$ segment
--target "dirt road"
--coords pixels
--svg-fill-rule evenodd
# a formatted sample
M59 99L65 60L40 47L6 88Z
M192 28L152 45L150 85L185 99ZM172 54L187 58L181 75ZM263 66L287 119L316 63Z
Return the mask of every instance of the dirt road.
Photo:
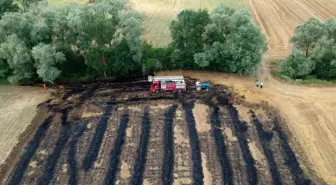
M315 171L317 175L323 179L329 184L336 184L336 160L335 156L336 152L336 87L328 87L324 88L318 87L309 87L293 85L280 82L272 78L268 70L267 62L269 58L266 56L258 74L259 80L263 81L265 86L263 89L255 88L255 82L256 78L252 78L235 75L229 75L221 73L195 72L188 71L180 72L182 71L163 72L159 75L175 75L180 74L185 76L189 76L203 80L210 80L214 83L227 85L240 94L245 96L247 101L257 103L262 101L266 101L271 105L278 108L288 124L288 127L291 134L290 140L296 151L300 154L299 157L311 171Z

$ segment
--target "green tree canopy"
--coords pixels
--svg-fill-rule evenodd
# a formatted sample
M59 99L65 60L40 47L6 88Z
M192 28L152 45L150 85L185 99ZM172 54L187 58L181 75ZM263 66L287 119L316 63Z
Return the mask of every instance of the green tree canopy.
M142 15L128 8L125 0L98 0L92 5L87 5L78 3L59 5L52 5L45 1L36 3L24 11L4 14L0 22L0 64L1 66L0 77L6 77L12 83L18 83L33 79L37 77L46 82L53 83L61 74L60 66L67 67L59 64L67 59L63 51L69 55L72 59L74 55L68 53L70 48L75 55L83 55L86 66L98 76L113 76L126 75L135 70L140 70L141 66L142 50L142 42L140 38L142 30Z
M327 33L325 25L319 20L315 18L309 18L305 24L297 26L295 34L292 38L291 41L296 49L297 49L301 50L305 52L305 56L309 56L309 51L311 51L317 41L323 37L326 36Z
M194 11L192 10L182 10L178 15L176 21L172 21L170 27L172 39L171 47L175 49L174 50L172 56L173 62L176 67L180 68L184 68L188 69L195 68L196 65L193 61L193 56L197 53L202 51L204 40L201 35L205 32L205 27L210 21L209 13L205 10Z
M326 79L336 79L336 20L334 19L326 20L325 22L321 22L315 18L311 18L305 23L297 27L294 37L291 40L294 46L292 53L284 62L281 67L281 72L284 74L293 78L302 78L309 75L315 75L319 78Z
M36 66L38 76L45 82L48 82L53 83L58 76L60 75L61 71L55 67L57 63L61 63L65 61L65 57L63 53L59 52L57 52L54 48L49 45L42 44L42 43L32 48L32 55L35 60L35 68Z
M255 73L257 69L257 65L261 62L262 56L266 46L265 38L253 22L251 17L248 11L235 9L224 5L220 5L209 15L207 11L200 11L196 12L191 10L183 11L178 15L177 21L173 22L170 27L173 39L172 45L175 50L173 52L173 62L183 64L181 68L187 66L203 68L207 69L244 74L251 74Z
M15 4L14 4L12 0L0 0L0 19L2 15L6 12L14 12L19 10L19 7Z

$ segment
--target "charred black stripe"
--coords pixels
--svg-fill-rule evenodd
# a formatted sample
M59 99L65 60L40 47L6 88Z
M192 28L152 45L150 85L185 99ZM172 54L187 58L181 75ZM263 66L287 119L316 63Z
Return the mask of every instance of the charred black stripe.
M202 161L200 147L199 139L196 128L195 127L195 122L192 110L194 106L194 103L184 103L183 106L186 115L186 119L189 132L189 140L191 147L192 151L193 171L193 175L194 185L203 185L203 181L204 175L202 169Z
M85 89L84 88L80 88L76 87L74 88L68 92L63 96L62 100L65 100L73 95L82 93Z
M221 129L222 128L221 123L219 117L219 108L220 107L216 106L213 111L211 117L212 129L217 149L217 153L219 160L220 158L220 163L222 170L223 184L227 185L231 185L233 184L232 169L227 153L227 148L225 144L225 139Z
M71 124L67 123L67 121L68 109L63 109L61 110L62 114L62 118L61 116L62 123L62 127L60 135L55 145L55 147L52 153L48 157L45 164L43 176L39 178L37 185L48 185L52 181L54 174L55 169L57 165L57 163L66 144L70 137L71 133Z
M112 108L111 106L107 106L104 111L104 113L100 119L94 136L90 144L89 150L88 151L83 162L83 167L85 171L87 171L92 168L94 163L97 159L99 151L101 145L103 140L104 134L106 131L108 123L108 121L111 115Z
M120 166L120 156L122 151L122 147L125 141L125 134L129 119L129 115L127 114L125 114L121 117L120 124L118 131L118 135L115 142L114 149L112 149L110 160L109 168L108 172L106 176L105 183L107 185L113 184L115 183L115 179Z
M162 180L164 185L169 185L173 184L174 176L173 177L174 161L174 141L173 122L177 107L177 105L173 105L169 110L169 111L165 113L165 117L164 138L165 147L164 148L163 170L162 176Z
M273 135L271 133L267 132L263 129L262 125L258 119L256 117L254 113L252 113L253 122L256 127L261 145L262 147L267 160L268 166L269 166L272 177L273 183L275 185L282 185L279 172L275 161L273 151L269 148L268 144L269 145L268 141L272 138Z
M72 138L70 139L69 144L68 153L68 157L67 161L69 165L69 179L68 181L69 185L76 185L78 184L77 177L78 174L77 173L78 171L76 157L77 149L76 151L78 140L83 134L86 129L85 125L81 124L76 124L73 130L74 130L72 134L74 134Z
M143 181L143 175L145 168L146 160L148 145L150 134L150 122L148 110L145 110L145 111L142 123L142 131L140 139L139 148L137 152L138 155L135 166L134 167L134 172L132 178L132 184L135 185L141 185Z
M285 164L290 170L294 179L295 184L298 185L308 185L312 184L312 181L308 178L305 176L304 172L301 168L299 163L296 157L294 152L290 146L288 142L288 139L286 135L282 129L281 128L277 120L275 120L274 124L276 132L278 132L278 134L281 140L281 144L283 149L284 149L286 155L285 156Z
M257 170L255 166L255 161L253 157L249 148L247 138L246 140L246 136L247 126L243 124L245 123L240 122L238 118L238 114L235 108L231 105L230 104L229 111L230 109L230 114L233 121L234 130L238 139L239 145L242 151L244 160L247 165L246 168L247 168L248 180L250 185L254 185L258 184L258 177Z
M43 140L52 120L52 116L49 116L38 129L35 134L33 138L28 144L20 158L19 162L16 165L15 169L11 178L8 184L9 185L16 185L20 184L21 180L22 180L23 176L27 169L31 160L35 154L42 140Z

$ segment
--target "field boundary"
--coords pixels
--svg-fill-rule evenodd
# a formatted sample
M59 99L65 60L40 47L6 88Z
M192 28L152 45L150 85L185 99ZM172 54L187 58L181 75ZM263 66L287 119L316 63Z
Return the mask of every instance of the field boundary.
M20 135L18 141L16 145L12 150L4 162L0 167L0 184L2 184L6 181L5 177L7 177L17 163L20 157L24 150L25 150L26 146L32 138L39 127L39 126L43 124L44 120L46 120L50 114L47 109L40 107L39 107L37 111L37 113L34 117L31 123L27 127ZM45 114L39 114L39 112L43 112ZM37 106L39 106L43 104L43 103L39 105Z

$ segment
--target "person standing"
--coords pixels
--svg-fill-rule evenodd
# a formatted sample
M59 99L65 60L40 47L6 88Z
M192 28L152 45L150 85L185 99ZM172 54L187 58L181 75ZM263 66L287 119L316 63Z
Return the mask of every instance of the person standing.
M256 85L257 89L259 86L259 81L257 80Z
M260 83L260 87L262 90L263 86L263 82Z

